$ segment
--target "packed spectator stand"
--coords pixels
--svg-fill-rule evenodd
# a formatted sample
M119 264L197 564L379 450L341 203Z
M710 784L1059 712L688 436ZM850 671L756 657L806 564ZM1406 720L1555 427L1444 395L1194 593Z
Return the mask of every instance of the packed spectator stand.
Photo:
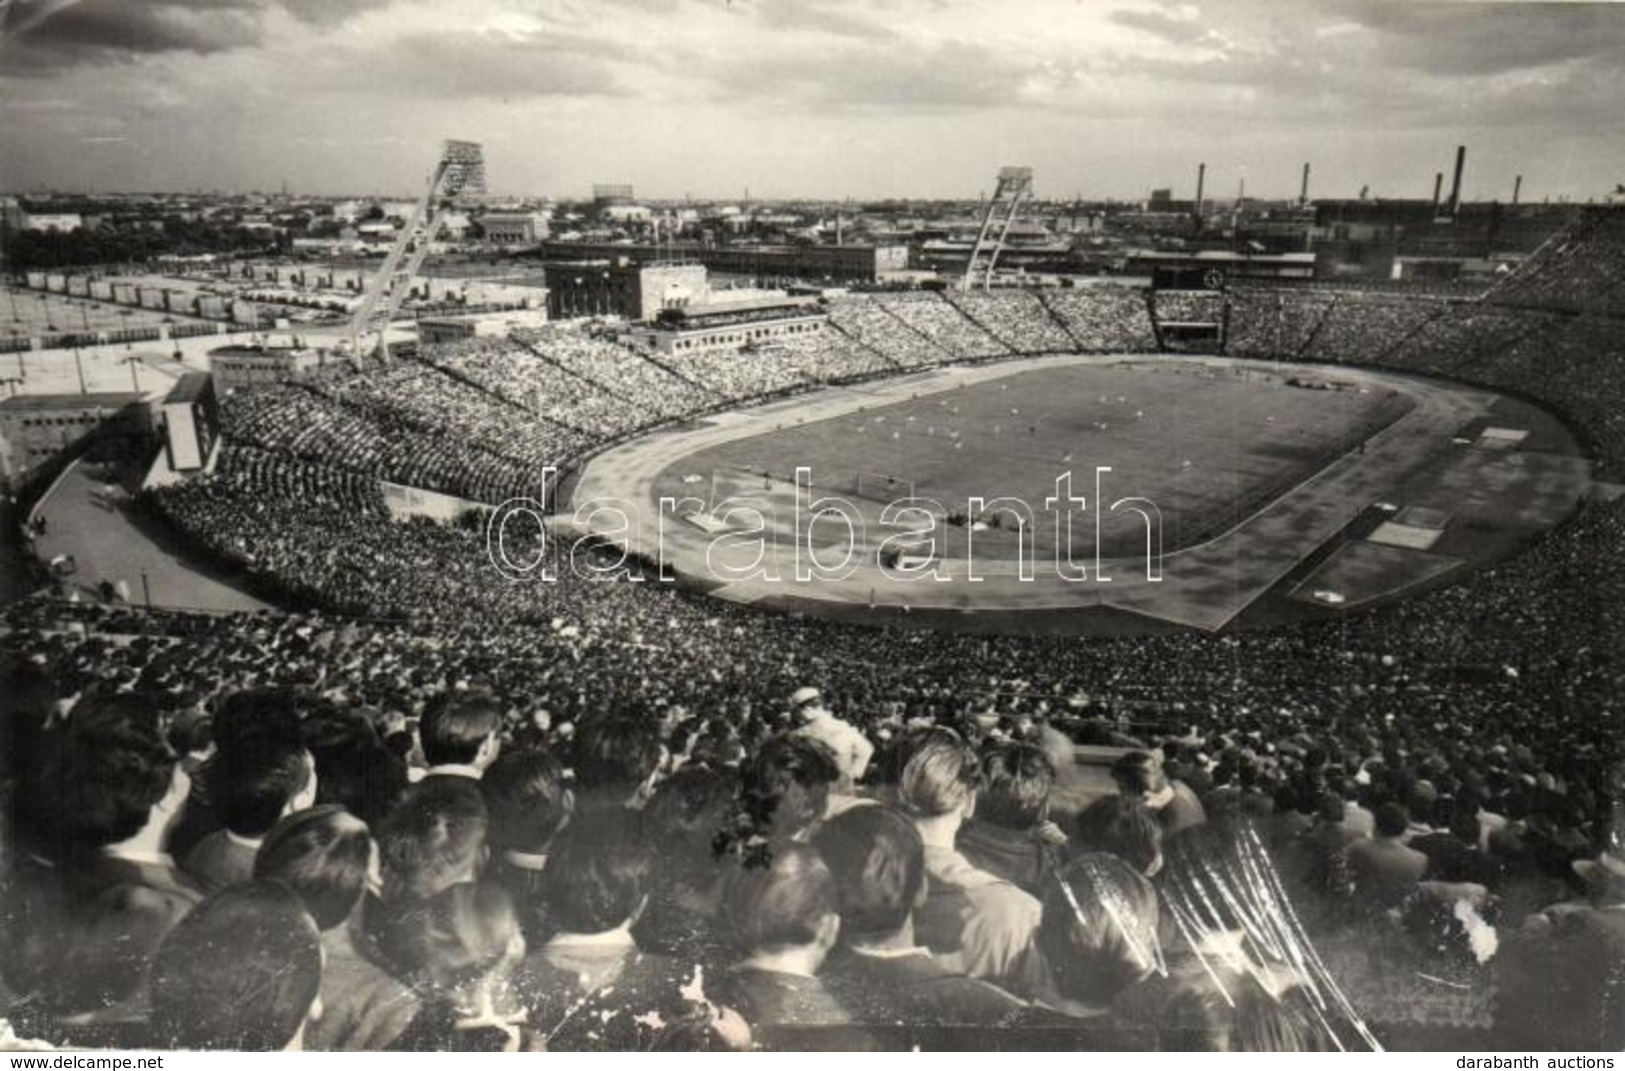
M0 909L0 1017L53 1044L206 1048L617 1049L826 1048L1618 1048L1625 1040L1617 986L1625 949L1620 695L1625 694L1625 501L1593 504L1518 558L1409 600L1324 623L1211 636L1185 633L1094 639L889 632L772 614L629 579L512 583L489 567L479 527L390 520L378 479L489 501L536 490L537 473L639 429L776 392L946 362L1061 350L1151 350L1155 343L1142 294L1103 289L840 299L828 339L673 364L562 328L428 350L416 361L228 399L225 450L213 476L152 496L149 508L298 611L218 617L31 599L10 608L0 786L8 805ZM1543 400L1587 435L1603 472L1625 464L1625 358L1612 321L1543 308L1288 289L1231 292L1232 352L1446 375ZM1114 748L1114 793L1078 808L1076 747Z

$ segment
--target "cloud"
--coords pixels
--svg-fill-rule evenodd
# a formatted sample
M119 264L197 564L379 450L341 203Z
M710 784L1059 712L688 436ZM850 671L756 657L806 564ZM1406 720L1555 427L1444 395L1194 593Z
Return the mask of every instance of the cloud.
M610 64L635 57L635 50L612 40L558 32L537 33L464 32L447 34L413 33L391 40L383 57L344 48L328 52L306 83L309 88L420 98L455 99L504 99L572 96L623 96L629 92Z
M1336 6L1342 15L1381 36L1380 48L1394 66L1437 75L1483 76L1579 61L1599 60L1614 64L1625 51L1625 19L1618 5L1607 3L1389 3L1372 0L1349 0Z
M753 8L762 25L771 31L785 32L806 31L844 38L867 40L894 38L895 34L886 27L849 9L848 5L823 3L812 0L761 0Z
M1171 44L1183 46L1215 45L1223 43L1222 37L1193 17L1183 17L1163 9L1142 10L1122 9L1110 13L1110 20L1117 24L1149 34Z
M259 0L159 0L147 4L125 0L80 0L71 4L53 6L45 17L19 22L20 30L0 43L0 69L9 74L39 73L87 62L126 61L142 55L177 52L205 55L253 45L263 40Z
M281 6L300 21L314 25L328 27L342 24L367 11L387 6L391 0L280 0Z

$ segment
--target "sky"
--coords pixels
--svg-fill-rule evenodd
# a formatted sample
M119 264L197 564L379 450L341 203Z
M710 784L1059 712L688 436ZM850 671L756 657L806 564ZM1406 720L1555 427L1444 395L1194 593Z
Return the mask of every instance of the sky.
M1625 180L1625 4L1481 3L1398 0L1228 0L1222 3L1166 3L1153 0L0 0L0 190L289 190L323 194L404 194L420 188L443 137L483 141L491 192L581 198L598 182L628 182L647 198L970 198L990 189L999 165L1033 166L1038 197L1143 197L1156 186L1192 197L1197 162L1208 163L1208 195L1295 196L1303 162L1313 163L1312 196L1430 197L1435 171L1450 172L1456 144L1468 146L1464 197L1506 199L1521 173L1525 200L1599 197Z

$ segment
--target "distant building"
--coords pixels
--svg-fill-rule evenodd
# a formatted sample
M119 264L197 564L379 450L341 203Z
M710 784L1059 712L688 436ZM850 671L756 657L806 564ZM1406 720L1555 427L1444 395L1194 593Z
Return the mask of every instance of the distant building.
M652 244L544 242L540 251L547 260L623 260L646 263L675 259L696 262L712 272L763 278L786 278L856 282L880 282L909 269L909 253L907 245L712 246L690 242Z
M291 347L272 347L233 345L218 348L209 352L210 367L215 377L217 390L222 393L266 387L296 379L322 363L320 354L314 349Z
M548 314L554 320L588 317L617 317L632 320L650 319L662 309L704 301L708 292L707 270L700 264L642 264L599 260L546 265Z
M681 353L711 351L741 351L768 347L795 337L819 333L826 329L827 310L816 298L782 296L668 308L657 314L650 323L634 325L625 335L633 344L657 353Z
M129 392L108 392L104 393L19 395L0 401L0 470L13 487L66 451L83 445L90 438L89 456L104 460L144 457L155 435L152 412L141 394Z
M23 212L22 217L22 226L25 230L41 232L55 231L66 233L80 229L84 224L83 217L78 213L31 213Z
M593 185L593 199L595 204L601 207L607 205L628 203L634 200L634 187L630 184L603 183Z
M472 338L502 337L516 328L530 328L542 326L549 319L546 308L529 309L419 318L417 322L419 342L424 345L459 341Z
M493 245L506 246L532 246L549 236L548 220L539 213L527 212L523 213L490 213L480 218L480 223L485 235L485 241Z

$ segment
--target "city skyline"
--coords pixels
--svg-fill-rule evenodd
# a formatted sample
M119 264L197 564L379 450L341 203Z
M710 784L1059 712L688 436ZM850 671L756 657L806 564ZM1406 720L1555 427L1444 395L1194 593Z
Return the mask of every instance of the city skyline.
M1524 200L1601 197L1625 177L1613 124L1625 103L1625 76L1612 61L1625 47L1625 5L1361 2L1178 4L1025 0L1019 7L926 0L862 4L838 0L602 0L598 3L465 0L435 5L407 0L15 0L0 6L0 189L109 190L290 189L317 194L412 191L444 136L485 142L493 193L584 197L596 181L630 182L647 198L843 199L976 197L1002 162L1034 166L1040 198L1140 197L1156 186L1190 198L1198 160L1208 163L1208 195L1295 196L1302 162L1313 163L1312 197L1428 197L1435 172L1450 172L1455 144L1470 146L1463 197L1507 200L1520 173Z

